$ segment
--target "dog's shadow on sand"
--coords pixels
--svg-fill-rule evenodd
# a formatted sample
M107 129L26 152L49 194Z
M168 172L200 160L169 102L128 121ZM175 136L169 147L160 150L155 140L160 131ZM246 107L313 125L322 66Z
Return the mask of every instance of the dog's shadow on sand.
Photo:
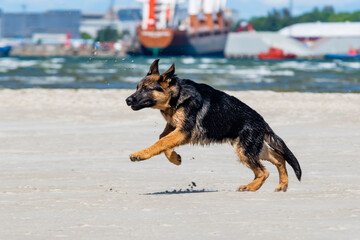
M218 192L218 190L208 190L204 189L198 190L188 189L184 190L180 189L181 190L176 190L168 191L168 190L161 192L146 193L142 195L169 195L182 194L186 194L203 193L207 193Z

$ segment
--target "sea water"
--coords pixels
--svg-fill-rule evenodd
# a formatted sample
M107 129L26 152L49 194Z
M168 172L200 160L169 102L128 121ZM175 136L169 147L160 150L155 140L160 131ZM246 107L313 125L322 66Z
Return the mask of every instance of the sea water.
M272 61L217 58L170 57L161 59L159 67L162 73L174 62L176 66L176 74L181 78L188 78L200 83L205 83L222 90L263 90L286 91L315 92L360 92L360 61L326 60L296 60ZM67 88L128 89L134 89L136 85L146 74L154 58L138 57L98 58L64 57L9 57L0 59L0 88Z

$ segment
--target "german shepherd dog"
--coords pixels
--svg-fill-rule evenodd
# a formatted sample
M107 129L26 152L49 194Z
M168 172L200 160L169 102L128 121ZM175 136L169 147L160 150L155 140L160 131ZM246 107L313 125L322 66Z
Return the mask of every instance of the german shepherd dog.
M238 186L238 191L255 191L259 189L268 177L269 173L261 163L260 159L269 161L277 167L279 174L279 183L275 190L286 192L288 185L288 176L286 168L287 161L293 169L300 182L302 171L296 158L280 137L276 135L262 117L254 110L236 98L205 84L199 84L187 79L181 79L176 76L174 63L165 73L160 74L158 70L158 58L151 64L148 74L138 83L136 92L126 99L126 103L135 111L145 108L159 109L167 123L157 142L150 147L130 155L131 161L142 161L159 154L164 153L168 160L175 165L181 165L181 157L175 152L174 148L188 143L205 145L213 143L219 143L230 142L234 147L240 161L254 172L255 178L250 184Z

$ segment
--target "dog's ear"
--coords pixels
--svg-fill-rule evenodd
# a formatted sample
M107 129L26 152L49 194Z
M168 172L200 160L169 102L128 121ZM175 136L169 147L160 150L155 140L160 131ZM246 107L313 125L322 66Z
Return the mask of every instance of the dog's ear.
M163 79L164 80L171 79L172 75L173 76L175 72L175 65L174 62L171 66L166 72L161 75Z
M164 73L160 75L160 84L164 84L165 82L165 84L169 85L174 81L176 80L172 79L173 75L174 77L175 69L175 64L173 63L169 69Z
M147 75L159 75L158 67L158 63L160 59L156 59L151 65L149 71Z

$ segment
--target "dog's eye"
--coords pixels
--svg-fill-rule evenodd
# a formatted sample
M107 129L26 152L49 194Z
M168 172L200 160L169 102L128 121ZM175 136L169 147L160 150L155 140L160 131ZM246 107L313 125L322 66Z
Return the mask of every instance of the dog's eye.
M160 86L156 86L156 88L155 86L153 90L161 92L163 92L163 90Z

